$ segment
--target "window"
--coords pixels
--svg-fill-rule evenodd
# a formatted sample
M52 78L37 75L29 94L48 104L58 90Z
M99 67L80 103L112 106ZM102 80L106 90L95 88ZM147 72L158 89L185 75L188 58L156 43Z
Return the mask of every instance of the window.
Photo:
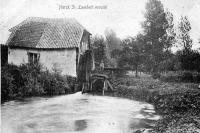
M37 53L30 53L29 51L28 56L28 60L30 64L37 64L39 60L39 54Z

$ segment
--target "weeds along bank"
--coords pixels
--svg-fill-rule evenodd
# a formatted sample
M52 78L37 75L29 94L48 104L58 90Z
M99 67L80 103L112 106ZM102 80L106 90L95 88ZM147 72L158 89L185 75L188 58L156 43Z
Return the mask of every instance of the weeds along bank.
M57 72L50 73L49 71L42 71L42 66L38 65L34 65L24 64L20 66L19 67L14 65L4 65L1 69L1 102L4 102L10 100L18 99L26 97L39 96L49 96L74 93L73 92L75 91L77 81L76 78L68 76L62 76Z
M162 116L162 119L158 121L152 132L159 133L167 133L188 132L195 133L200 131L200 91L198 88L198 84L192 83L175 83L163 82L154 79L150 77L142 78L135 78L126 77L122 78L119 78L112 81L115 85L115 96L123 97L136 100L143 101L153 104L157 113Z
M200 83L200 74L199 72L191 71L168 71L170 72L162 73L155 73L151 76L156 79L158 78L162 81L167 82L180 82L195 83Z

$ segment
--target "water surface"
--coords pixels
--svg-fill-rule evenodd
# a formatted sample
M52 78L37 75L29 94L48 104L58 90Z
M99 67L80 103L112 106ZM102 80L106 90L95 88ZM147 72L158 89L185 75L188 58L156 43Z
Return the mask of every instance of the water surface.
M153 106L147 103L141 102L120 98L104 96L95 96L87 94L81 94L79 91L78 93L50 98L30 98L23 101L12 101L4 103L1 107L2 120L1 127L3 133L102 133L106 132L113 133L131 133L138 129L145 128L149 129L154 125L155 121L160 118L155 113Z

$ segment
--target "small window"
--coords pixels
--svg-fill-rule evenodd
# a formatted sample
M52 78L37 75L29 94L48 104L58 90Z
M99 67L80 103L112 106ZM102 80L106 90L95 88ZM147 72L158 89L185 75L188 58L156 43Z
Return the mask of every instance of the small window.
M39 60L39 54L37 53L30 53L29 51L28 55L28 59L30 64L37 64Z

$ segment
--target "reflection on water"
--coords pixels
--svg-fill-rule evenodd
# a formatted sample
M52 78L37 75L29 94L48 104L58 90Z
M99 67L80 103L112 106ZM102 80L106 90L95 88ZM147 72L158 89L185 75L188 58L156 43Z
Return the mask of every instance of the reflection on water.
M115 133L131 133L137 129L146 128L150 128L155 124L155 120L159 119L159 116L155 115L154 109L152 105L142 102L119 98L114 97L100 96L94 96L86 94L78 93L74 94L49 98L30 98L23 101L12 101L5 103L1 106L2 119L2 123L1 128L3 133L100 133L104 132Z

